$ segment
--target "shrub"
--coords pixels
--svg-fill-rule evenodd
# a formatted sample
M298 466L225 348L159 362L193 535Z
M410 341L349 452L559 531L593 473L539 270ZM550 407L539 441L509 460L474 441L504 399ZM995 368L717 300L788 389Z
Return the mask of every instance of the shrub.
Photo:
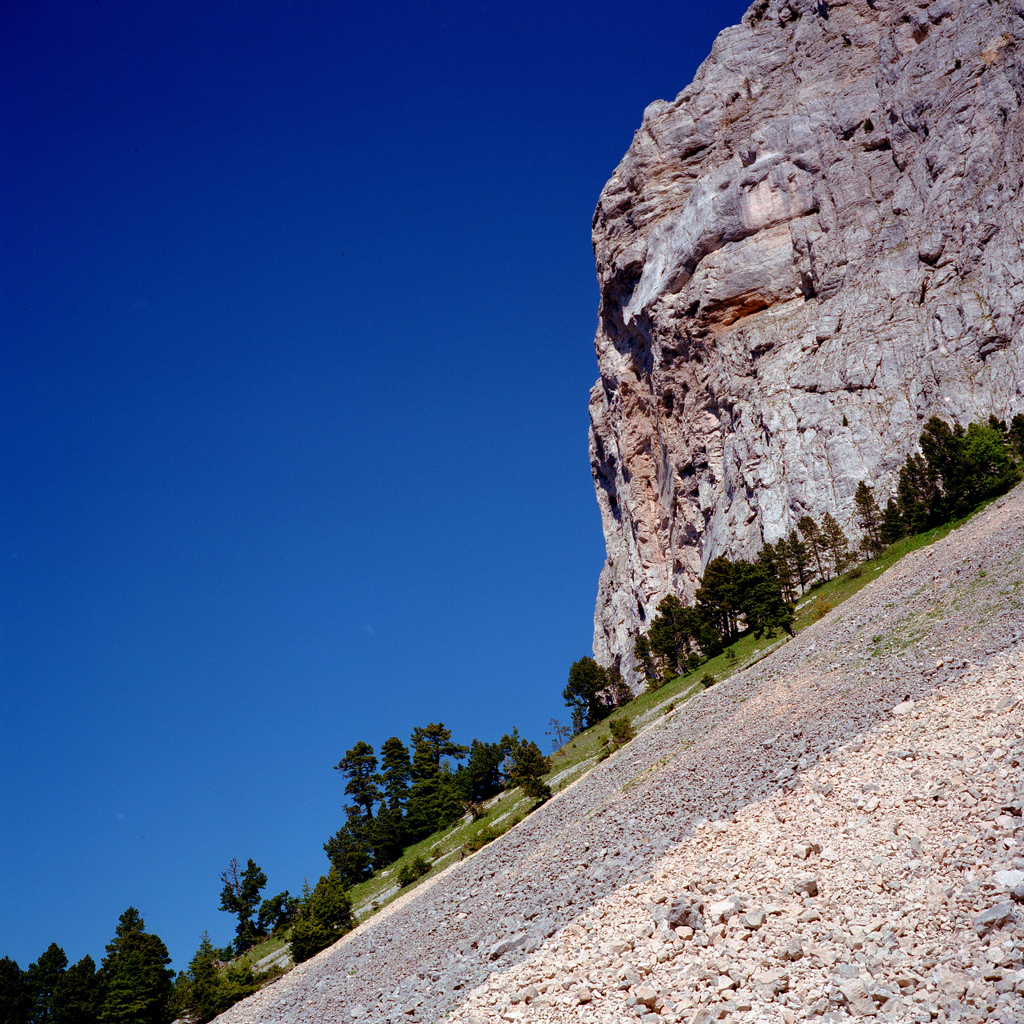
M831 611L833 607L832 603L824 597L818 597L814 606L814 611L815 619L819 619L823 617Z
M845 576L846 580L852 581L862 577L863 573L863 569L858 565L850 569Z
M430 871L431 864L418 854L412 861L402 866L399 871L397 880L400 887L406 887Z
M612 720L610 723L610 732L613 745L616 748L620 747L634 738L636 734L629 717L625 715Z
M717 681L714 675L710 673L706 673L701 677L700 683L703 687L707 688L714 685Z

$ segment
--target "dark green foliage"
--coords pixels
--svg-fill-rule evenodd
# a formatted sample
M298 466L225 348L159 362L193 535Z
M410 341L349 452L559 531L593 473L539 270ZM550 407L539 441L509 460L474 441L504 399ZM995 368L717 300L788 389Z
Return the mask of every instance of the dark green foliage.
M702 621L712 626L724 643L731 643L738 637L740 612L740 595L735 567L725 556L719 556L708 563L695 597L696 607Z
M825 568L827 564L827 549L819 527L811 517L805 515L798 520L797 526L804 539L810 559L817 568L821 580L826 581L830 578Z
M833 564L833 572L838 575L852 559L849 547L849 541L841 527L830 512L826 511L822 516L821 530L824 541Z
M648 634L649 650L659 669L662 680L674 677L687 671L689 655L700 650L705 622L696 609L684 606L676 595L670 594L663 598L658 604L658 614L651 624Z
M468 801L481 802L499 793L502 787L500 771L500 766L506 755L500 743L486 743L473 739L470 749L470 754L465 774L465 796Z
M373 805L383 797L377 784L380 780L377 774L377 759L372 746L364 741L358 741L353 748L347 751L345 757L335 766L348 780L344 794L351 796L356 805L363 808L367 817L373 818Z
M287 890L263 901L257 915L256 929L259 934L266 935L275 933L288 925L298 909L300 900L296 897L291 897Z
M701 685L705 688L713 686L717 681L715 676L710 673L705 673L700 680Z
M24 975L16 961L6 956L0 961L0 1024L27 1024L31 1008L31 996L25 984Z
M220 879L224 884L221 894L219 910L235 914L239 918L236 927L235 952L240 953L255 943L258 933L251 919L261 901L261 890L267 885L267 877L251 858L247 861L247 866L244 872L240 871L237 859L233 858L226 870L221 873Z
M441 723L432 723L424 728L414 728L412 738L414 749L411 768L412 782L409 794L405 824L410 840L416 841L453 822L463 813L462 783L446 763L442 766L442 758L463 759L470 749L454 743L450 731Z
M634 643L634 656L636 667L647 681L650 684L660 680L661 676L656 667L650 643L646 634L640 633L636 637Z
M54 992L66 970L68 961L64 951L55 943L51 943L37 961L29 965L24 975L24 983L30 999L29 1024L49 1024L53 1017L53 998Z
M890 498L886 505L883 515L880 537L883 546L891 545L906 535L906 529L901 515L899 506L894 499Z
M882 536L883 520L881 511L873 494L864 481L859 481L854 497L855 509L855 517L858 525L863 532L863 536L861 544L864 551L869 557L876 557L881 553L883 546Z
M609 679L608 671L588 655L571 665L567 684L563 691L563 698L572 715L573 730L575 734L603 719L614 710L616 697L610 692L614 682Z
M938 491L933 478L930 476L927 463L921 454L913 454L908 457L900 472L898 480L897 497L900 519L908 535L922 532L927 528L932 509L937 507Z
M540 750L534 742L519 738L515 728L512 735L503 737L501 744L508 752L510 761L507 777L507 784L512 787L520 787L529 798L547 800L551 795L551 790L542 780L542 776L551 771L551 762Z
M170 958L164 944L157 936L145 932L144 920L135 908L129 907L120 917L114 938L106 947L106 955L102 962L102 973L106 991L98 1019L101 1024L165 1024L169 1020L168 1005L172 989L173 971L168 968Z
M765 565L742 560L733 564L733 579L736 592L736 601L746 626L758 639L766 634L770 637L780 628L791 634L794 610L791 604L783 600L779 582L770 576Z
M784 545L789 567L794 580L799 586L800 594L804 593L810 580L809 572L811 559L807 546L800 538L796 530L792 530L784 543L780 538L779 545Z
M251 965L243 963L231 964L224 968L217 967L221 952L214 947L204 931L200 946L190 962L188 969L176 978L171 1007L173 1013L188 1020L193 1024L205 1024L240 1000L258 990L263 979L257 980L252 971Z
M415 727L411 739L414 750L425 749L433 763L434 771L440 771L442 758L451 757L457 761L464 759L469 752L469 748L456 744L452 740L452 732L441 723L430 723L426 728ZM417 771L414 758L414 778Z
M333 874L342 880L345 885L354 885L369 878L372 872L369 830L370 823L354 808L347 808L348 822L324 844L324 850L330 860Z
M993 417L988 424L972 423L965 429L959 424L950 425L935 416L927 421L920 438L921 455L910 455L900 472L898 491L900 517L905 531L915 533L965 516L981 503L1006 491L1021 480L1021 467L1018 461L1015 429L1024 431L1024 422L1014 418L1011 428Z
M292 931L291 945L292 957L295 963L303 962L335 942L352 927L351 906L347 888L342 880L334 873L321 877L314 890L306 896L296 918Z
M403 811L411 779L411 763L408 749L398 737L391 737L385 741L381 748L381 768L380 779L388 805L393 810Z
M630 718L626 714L613 719L609 722L610 736L614 747L618 748L631 740L635 737L636 733Z
M102 977L97 971L95 963L91 957L87 955L62 974L54 991L51 1018L52 1024L96 1024L105 996L105 989Z
M375 819L368 827L367 831L375 868L383 868L390 864L400 856L404 846L406 835L404 820L400 809L384 805L379 810Z
M1018 462L1024 461L1024 414L1016 414L1012 419L1007 432L1007 441Z
M431 864L418 854L412 861L402 866L398 873L397 880L399 887L403 888L407 886L429 872L431 868Z

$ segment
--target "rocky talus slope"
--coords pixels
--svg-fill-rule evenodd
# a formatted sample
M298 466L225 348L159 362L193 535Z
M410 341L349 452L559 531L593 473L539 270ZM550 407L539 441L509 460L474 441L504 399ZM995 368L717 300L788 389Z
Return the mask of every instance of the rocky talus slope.
M224 1022L504 1021L787 1022L795 1020L1024 1021L1024 776L1024 490L1023 486L934 546L914 553L770 656L665 714L619 751L501 838L222 1017Z
M595 657L633 677L631 645L666 593L691 598L704 565L717 554L752 558L763 543L787 535L801 515L831 512L845 528L852 520L854 490L863 479L885 500L927 417L935 415L964 422L1024 412L1024 304L1022 130L1024 7L1019 0L757 0L739 25L722 32L692 84L673 100L651 103L628 152L603 191L594 217L593 240L601 296L596 344L600 377L591 394L591 461L607 545L595 616Z

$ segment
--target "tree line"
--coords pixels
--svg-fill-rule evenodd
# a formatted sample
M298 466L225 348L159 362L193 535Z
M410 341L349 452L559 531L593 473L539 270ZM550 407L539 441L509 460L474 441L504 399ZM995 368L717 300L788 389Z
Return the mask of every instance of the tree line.
M323 845L334 874L350 886L358 883L397 860L407 847L454 823L467 814L480 815L483 802L505 789L518 786L532 799L544 800L552 794L541 778L552 767L535 743L521 738L515 728L493 744L474 739L469 747L453 742L451 731L441 723L414 728L408 747L397 737L389 737L381 746L379 759L371 744L360 740L335 767L346 778L345 795L351 798L344 825Z
M807 590L836 577L858 560L858 553L835 518L828 511L818 520L803 514L788 535L764 544L754 561L719 556L708 563L692 605L685 605L672 593L661 600L647 632L636 635L633 651L636 665L652 689L677 676L692 672L748 631L759 638L781 630L791 634L796 602ZM992 416L987 423L949 424L935 416L928 420L919 438L918 451L909 455L900 471L895 495L889 498L883 512L867 483L859 482L854 497L854 520L863 533L857 545L865 558L877 557L886 547L910 535L962 518L985 501L1005 492L1021 480L1024 472L1024 415L1017 414L1007 423ZM574 734L602 720L631 697L617 669L602 667L586 656L572 665L563 698L572 715Z

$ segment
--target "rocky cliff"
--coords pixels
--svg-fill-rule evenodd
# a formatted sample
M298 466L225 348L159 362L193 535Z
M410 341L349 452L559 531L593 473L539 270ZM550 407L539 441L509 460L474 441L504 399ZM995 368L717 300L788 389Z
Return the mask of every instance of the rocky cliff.
M829 512L850 527L856 483L866 479L883 501L928 416L964 421L1024 412L1024 305L1022 128L1024 5L1020 0L853 0L847 3L757 0L740 25L722 32L692 84L673 101L651 104L628 152L601 194L594 219L593 238L601 295L596 346L601 376L591 394L591 460L607 545L595 617L595 657L631 671L631 643L667 592L692 597L706 561L722 553L745 558L789 531L801 515Z

